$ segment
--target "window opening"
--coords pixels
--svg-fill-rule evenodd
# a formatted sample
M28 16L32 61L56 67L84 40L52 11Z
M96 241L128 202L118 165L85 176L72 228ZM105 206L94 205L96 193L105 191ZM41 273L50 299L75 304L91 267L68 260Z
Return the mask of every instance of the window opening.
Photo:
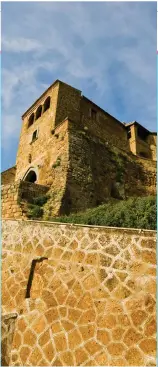
M28 157L28 162L31 163L32 159L32 157L30 153Z
M29 118L28 123L28 129L34 122L34 113L32 113Z
M130 139L131 137L131 128L129 126L127 129L127 138Z
M42 106L41 105L37 108L36 115L36 120L41 117L42 113Z
M142 140L146 141L149 134L149 132L147 130L140 126L138 126L137 129L137 136Z
M32 142L34 142L38 137L37 131L36 129L33 133L32 138Z
M50 108L50 97L47 97L47 98L44 103L44 107L43 112L44 112Z
M93 121L96 121L97 112L93 109L91 109L91 117Z

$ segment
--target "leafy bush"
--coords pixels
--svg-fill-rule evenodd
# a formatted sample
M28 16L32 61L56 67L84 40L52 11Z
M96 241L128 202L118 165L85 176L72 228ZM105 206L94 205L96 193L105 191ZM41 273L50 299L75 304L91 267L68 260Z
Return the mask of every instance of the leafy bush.
M156 230L156 198L151 196L152 197L143 197L131 198L127 200L120 201L116 200L110 201L109 203L96 207L98 208L90 209L84 212L56 218L53 218L50 220L55 221L69 223L76 223L81 224L109 226L117 227L134 228L147 229Z
M59 156L56 161L52 166L52 168L56 168L56 167L60 166L61 162L61 158Z
M40 206L32 204L29 204L28 209L28 215L27 213L28 218L33 219L42 218L43 214L43 210Z
M47 201L49 198L49 197L45 195L45 196L38 197L33 199L34 204L39 206L43 206Z

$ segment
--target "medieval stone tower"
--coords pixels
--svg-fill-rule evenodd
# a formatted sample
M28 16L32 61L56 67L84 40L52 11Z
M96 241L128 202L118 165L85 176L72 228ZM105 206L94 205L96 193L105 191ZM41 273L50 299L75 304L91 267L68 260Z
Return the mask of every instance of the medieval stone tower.
M67 144L67 137L65 137L65 131L63 131L62 140L62 144L59 143L57 130L62 123L69 117L75 122L79 121L80 117L80 100L81 92L57 80L22 116L23 121L16 163L16 179L23 179L28 181L46 185L52 183L52 166L56 161L60 154L60 146ZM67 150L65 145L65 154Z
M60 81L56 80L22 116L22 126L16 162L16 166L2 174L2 183L8 184L21 182L21 187L28 182L34 185L30 195L36 191L37 185L42 185L48 188L51 196L48 206L48 216L82 210L102 204L110 197L122 199L135 195L147 195L155 193L156 171L156 133L152 133L136 122L126 124L121 122L103 110L91 101L82 95L80 91Z

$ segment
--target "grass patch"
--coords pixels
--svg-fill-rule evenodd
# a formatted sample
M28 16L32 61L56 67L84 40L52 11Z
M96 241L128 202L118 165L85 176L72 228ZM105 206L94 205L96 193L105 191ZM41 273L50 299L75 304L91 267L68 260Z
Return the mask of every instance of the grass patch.
M120 201L116 200L111 201L108 203L86 211L81 213L73 214L56 218L52 218L49 220L58 222L71 223L93 225L97 225L117 227L134 228L147 229L156 230L156 199L153 195L149 197L142 197L132 198L125 200Z

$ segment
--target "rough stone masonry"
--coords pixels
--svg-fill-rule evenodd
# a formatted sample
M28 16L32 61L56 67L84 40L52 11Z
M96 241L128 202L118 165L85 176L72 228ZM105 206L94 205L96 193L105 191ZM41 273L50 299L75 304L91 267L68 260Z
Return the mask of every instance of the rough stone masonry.
M17 220L4 220L2 225L3 241L2 266L2 304L3 316L2 321L4 325L2 337L3 341L3 359L11 366L147 366L156 366L156 231L143 230L59 224L55 223ZM7 331L10 322L10 332Z

